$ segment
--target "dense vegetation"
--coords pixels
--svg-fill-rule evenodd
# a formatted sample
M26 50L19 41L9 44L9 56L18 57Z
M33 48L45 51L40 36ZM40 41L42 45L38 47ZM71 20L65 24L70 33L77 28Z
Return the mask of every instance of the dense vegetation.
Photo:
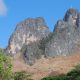
M23 71L21 72L15 72L15 74L12 70L12 66L10 57L9 57L5 55L3 50L1 48L0 51L0 80L33 80L31 79L30 79L30 75Z
M11 61L9 57L5 55L2 49L0 49L0 78L3 80L12 80L12 73L13 75L12 70L12 66L10 61Z
M66 76L54 76L52 77L48 77L41 79L44 80L68 80L70 79Z
M46 77L41 80L80 80L80 65L78 65L75 67L76 68L72 70L65 75L57 76Z

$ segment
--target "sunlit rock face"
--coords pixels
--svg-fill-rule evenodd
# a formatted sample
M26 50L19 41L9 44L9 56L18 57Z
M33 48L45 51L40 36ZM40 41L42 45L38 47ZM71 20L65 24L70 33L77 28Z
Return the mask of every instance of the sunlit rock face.
M41 39L42 39L42 38L47 36L49 32L49 30L46 24L44 19L41 17L39 17L35 19L33 18L29 18L23 21L18 24L17 25L17 26L14 32L11 36L9 42L9 44L6 51L8 52L6 53L9 53L13 55L17 54L15 53L19 53L19 52L24 45L27 45L33 42L35 42Z
M70 8L72 9L70 9L67 11L65 16L63 20L59 20L55 26L55 28L53 32L53 36L51 40L46 44L46 46L45 50L46 56L49 56L53 57L63 55L64 56L77 52L75 51L80 51L80 14L77 10Z
M64 17L64 21L69 22L74 25L76 24L76 21L78 17L78 13L80 13L78 11L72 8L68 10L67 11Z
M17 25L17 26L14 32L11 36L9 40L9 44L7 48L6 49L6 53L13 55L15 55L19 53L20 52L21 52L24 58L23 58L25 61L26 62L30 65L34 64L36 60L41 58L43 56L48 57L65 56L69 55L73 53L79 52L80 50L80 12L78 12L78 10L72 8L68 10L67 11L63 19L62 20L58 20L54 28L53 32L49 32L49 30L46 24L44 19L40 17L36 18L37 19L29 18L23 21L18 24Z

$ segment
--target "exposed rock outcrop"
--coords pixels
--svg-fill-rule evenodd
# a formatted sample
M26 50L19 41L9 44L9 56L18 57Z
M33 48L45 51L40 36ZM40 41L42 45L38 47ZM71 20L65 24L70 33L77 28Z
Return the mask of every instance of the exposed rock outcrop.
M65 15L63 19L64 20L59 20L55 26L54 31L50 33L48 28L43 18L39 17L35 19L31 18L29 18L26 20L18 24L15 30L15 31L10 38L8 47L7 47L6 51L8 54L15 55L20 52L21 52L24 58L27 63L32 65L37 60L35 59L40 59L42 55L46 56L46 57L50 56L51 57L60 56L64 56L69 55L76 52L76 51L80 51L80 13L75 9L72 8L68 10Z
M49 31L47 26L43 18L39 17L35 19L31 18L29 18L26 20L18 24L14 32L11 36L9 42L9 44L7 50L8 53L15 54L19 52L24 45L27 45L33 42L37 42L35 41L39 40L44 37L48 35Z
M75 51L80 50L80 30L79 32L80 26L80 17L79 16L80 14L77 10L73 9L69 9L66 13L66 14L63 20L59 20L55 26L54 32L53 31L53 36L51 40L51 41L48 42L46 46L45 52L47 56L56 57L54 56L63 55L65 56L75 52ZM54 33L55 33L56 36L54 36Z

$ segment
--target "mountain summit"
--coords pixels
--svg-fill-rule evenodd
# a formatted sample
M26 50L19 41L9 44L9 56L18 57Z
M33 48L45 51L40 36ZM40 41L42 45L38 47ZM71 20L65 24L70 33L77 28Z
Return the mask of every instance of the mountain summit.
M49 30L44 19L41 17L36 17L38 18L33 19L35 18L29 18L23 21L18 24L17 25L16 29L15 30L11 36L9 40L9 44L7 48L6 49L6 53L8 53L8 54L13 56L19 53L23 53L22 54L24 57L25 61L27 61L27 63L32 64L35 60L35 59L40 57L42 52L41 48L40 50L38 46L40 44L38 44L41 39L47 36L48 36L49 32Z
M65 56L70 54L75 53L75 52L80 50L80 16L79 18L80 14L77 10L76 10L72 8L68 10L65 15L63 19L64 20L59 20L55 26L54 33L53 31L53 36L49 43L48 42L46 48L45 52L47 55L52 57L53 55L53 57L59 55L65 55Z
M56 24L53 32L49 32L49 30L46 24L44 19L40 17L36 18L37 19L29 18L28 19L23 21L18 24L14 32L11 36L10 38L8 47L6 48L6 52L11 55L15 55L19 53L23 53L21 54L23 55L26 62L30 64L32 64L37 60L35 59L40 59L43 54L46 57L64 56L66 56L76 52L76 51L80 51L80 12L78 12L78 10L72 8L68 10L67 11L63 19L62 20L58 20Z
M48 35L49 31L44 19L40 17L39 17L35 19L31 18L29 18L23 21L18 24L17 25L17 26L14 32L11 36L9 42L9 44L7 48L7 52L14 55L18 53L24 45L27 45L37 41L43 38L44 37L46 37Z

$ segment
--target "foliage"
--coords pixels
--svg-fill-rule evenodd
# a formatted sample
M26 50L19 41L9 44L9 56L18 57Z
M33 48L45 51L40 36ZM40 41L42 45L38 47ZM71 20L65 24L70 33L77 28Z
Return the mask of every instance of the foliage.
M65 76L56 76L43 78L42 80L68 80L68 77L64 75Z
M80 65L75 66L75 69L72 70L68 73L67 74L68 77L70 77L70 80L80 80Z
M12 66L10 61L11 61L9 57L5 55L3 50L1 48L0 50L0 78L3 80L13 80L12 77Z
M5 55L3 50L1 48L0 51L0 80L32 80L30 78L30 74L29 76L26 72L22 71L24 72L19 72L13 73L12 70L12 66L10 61L11 61L9 57Z
M65 75L61 76L46 77L41 80L80 80L80 65L76 65L78 66L74 66L76 67Z
M15 72L14 76L14 80L33 80L29 78L32 76L28 74L24 71L20 72Z

